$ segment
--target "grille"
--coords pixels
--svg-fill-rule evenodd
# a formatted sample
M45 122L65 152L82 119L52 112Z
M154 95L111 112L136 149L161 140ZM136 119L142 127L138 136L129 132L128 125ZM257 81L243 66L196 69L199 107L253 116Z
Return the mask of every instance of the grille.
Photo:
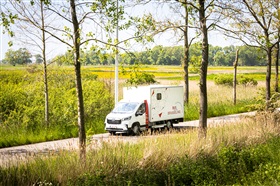
M107 119L107 123L110 124L121 124L121 120L117 119L119 120L109 119Z

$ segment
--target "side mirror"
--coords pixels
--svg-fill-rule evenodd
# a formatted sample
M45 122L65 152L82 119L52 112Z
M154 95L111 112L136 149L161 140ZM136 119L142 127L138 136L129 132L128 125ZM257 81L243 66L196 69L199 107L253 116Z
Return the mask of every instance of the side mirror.
M139 116L140 115L139 111L136 111L135 116Z

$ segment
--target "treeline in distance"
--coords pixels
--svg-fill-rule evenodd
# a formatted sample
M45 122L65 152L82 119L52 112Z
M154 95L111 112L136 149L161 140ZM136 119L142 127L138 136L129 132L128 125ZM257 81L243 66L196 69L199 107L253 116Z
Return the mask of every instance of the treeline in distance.
M235 53L238 48L239 50L239 66L262 66L266 65L266 55L264 51L257 48L246 46L229 46L223 47L210 45L209 50L209 66L232 66L235 59ZM183 58L183 53L184 49L183 46L175 46L165 47L160 45L148 50L140 52L126 53L120 54L119 62L126 65L140 64L149 65L181 65ZM18 65L22 65L32 63L32 61L35 63L42 63L42 60L40 54L35 55L33 60L31 60L32 56L26 49L20 49L16 51L10 50L5 54L5 58L2 62L3 64ZM83 65L110 65L115 63L115 54L107 52L97 51L92 50L90 51L83 52L81 60L82 60ZM198 66L201 60L201 45L198 43L194 43L190 48L190 66ZM72 65L73 55L69 52L64 53L66 54L59 55L50 61L58 65Z

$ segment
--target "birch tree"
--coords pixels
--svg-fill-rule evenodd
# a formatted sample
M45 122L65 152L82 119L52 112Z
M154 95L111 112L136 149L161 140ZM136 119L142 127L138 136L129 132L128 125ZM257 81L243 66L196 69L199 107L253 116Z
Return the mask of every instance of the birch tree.
M279 51L280 53L279 49L280 35L280 27L278 24L278 26L277 30L278 36L278 41L276 45L275 46L274 53L275 57L274 55L275 63L275 89L274 87L275 92L279 92ZM280 23L280 9L279 0L275 0L276 15L275 13L276 20L278 20L278 23L279 25Z
M183 51L184 55L182 62L182 64L184 72L184 89L185 87L184 94L184 101L185 103L189 103L189 60L190 62L189 55L190 47L192 43L198 36L199 35L196 35L192 37L189 36L189 30L192 29L196 29L199 27L193 23L196 21L192 21L190 25L190 20L195 18L192 18L194 11L193 7L188 5L187 0L176 0L177 2L176 3L168 1L164 1L163 3L169 6L169 7L171 14L174 14L174 17L168 17L160 21L155 21L156 27L156 31L152 34L155 35L170 31L174 31L174 36L177 37L177 42L179 42L183 40L184 52Z
M206 23L207 17L205 13L206 13L207 6L205 5L205 1L203 0L199 0L197 6L193 7L196 8L199 13L200 30L202 39L202 58L200 70L200 84L199 82L200 90L200 107L199 128L199 134L200 138L206 138L207 126L207 112L208 108L207 95L207 76L208 62L209 54L208 33L208 29Z
M182 6L184 10L184 14L181 15L181 16L184 20L184 24L178 28L182 31L184 40L184 55L183 62L184 76L185 92L184 101L187 103L189 103L189 60L190 62L189 56L189 52L192 41L196 38L194 37L190 39L189 38L189 23L190 13L192 10L188 4L187 5L187 0L181 1L177 0Z
M8 28L10 35L13 36L13 33L21 33L15 35L17 42L24 43L24 44L32 47L35 51L39 51L41 53L43 64L43 74L45 105L45 123L47 127L49 124L49 97L48 84L47 61L47 53L46 55L48 37L45 32L45 24L54 20L50 20L50 15L46 11L45 7L49 4L48 0L32 1L23 1L7 0L6 5L7 6L3 6L5 15L2 15L4 19L7 15L11 16L15 18L16 24L15 28ZM9 22L14 23L10 20Z
M207 93L207 73L209 58L209 51L208 34L209 28L210 30L217 20L218 19L212 19L215 20L211 22L211 24L207 23L214 7L214 0L206 1L208 0L199 0L195 1L185 1L180 3L182 3L189 6L193 8L196 13L197 11L197 19L199 24L198 28L200 36L202 49L201 51L202 59L200 65L200 73L199 71L200 79L199 83L200 93L200 104L199 115L200 113L199 120L199 130L198 134L199 138L206 138L207 132L207 112L208 108Z
M269 102L271 95L271 77L272 55L272 51L274 47L279 41L279 36L278 31L280 22L278 18L277 20L274 15L278 12L279 2L272 0L235 0L230 2L226 1L220 1L221 9L221 13L226 16L223 25L217 26L226 32L224 33L229 37L231 37L241 41L248 46L257 47L265 51L267 55L266 86L266 101Z

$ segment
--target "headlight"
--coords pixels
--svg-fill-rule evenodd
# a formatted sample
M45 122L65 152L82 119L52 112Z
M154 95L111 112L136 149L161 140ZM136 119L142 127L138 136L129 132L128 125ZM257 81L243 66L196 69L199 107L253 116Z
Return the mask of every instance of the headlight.
M126 121L131 119L131 116L125 118L123 118L122 121Z

